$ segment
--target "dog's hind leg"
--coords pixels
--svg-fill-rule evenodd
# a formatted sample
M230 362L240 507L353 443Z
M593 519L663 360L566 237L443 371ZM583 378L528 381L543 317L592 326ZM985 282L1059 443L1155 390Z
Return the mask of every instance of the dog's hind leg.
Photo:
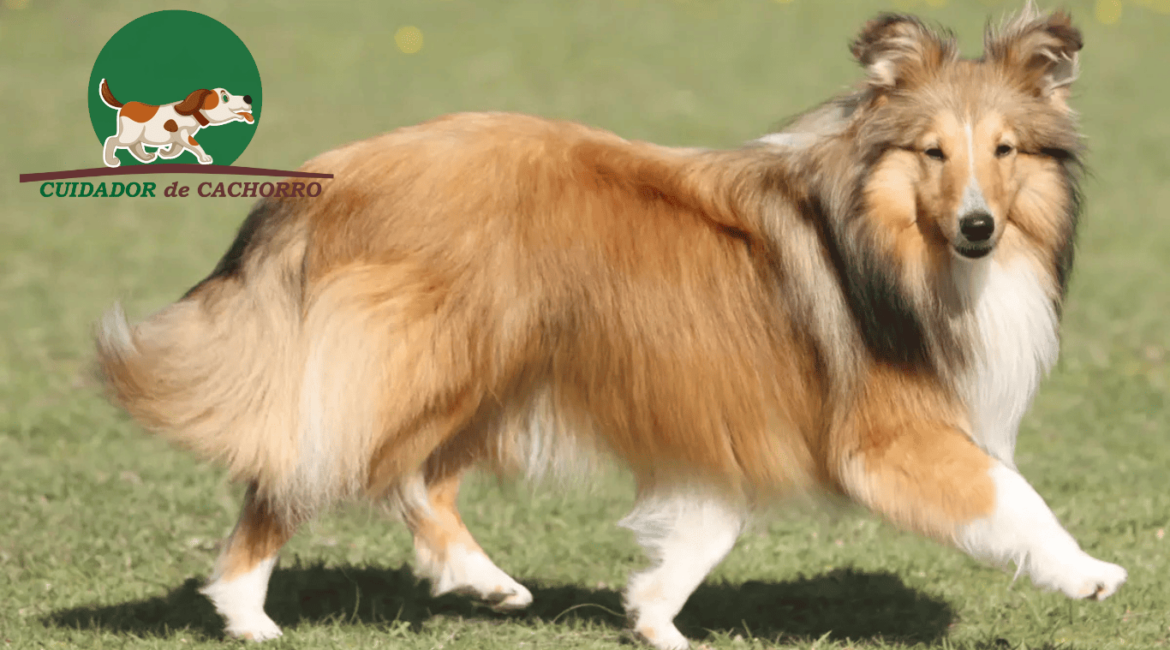
M130 119L119 117L118 122L118 130L116 134L106 139L103 149L103 162L109 167L116 167L121 164L115 154L117 148L122 147L126 148L138 159L142 161L142 157L133 151L134 146L141 147L139 140L145 128L143 124ZM147 159L142 162L149 162Z
M441 450L432 457L425 472L410 478L399 491L399 507L413 535L416 552L416 570L432 582L432 594L459 593L470 595L489 603L497 610L512 610L526 608L532 601L531 593L492 562L462 522L456 502L464 466L446 463Z
M957 420L944 409L935 409L929 397L905 406L888 393L859 408L856 444L844 446L845 454L838 462L842 486L853 498L901 526L955 545L978 559L1001 565L1014 561L1039 587L1058 590L1073 598L1103 599L1116 591L1127 578L1124 568L1094 559L1081 550L1074 538L1062 527L1044 501L1019 473L987 455L956 427L946 425Z
M139 141L133 144L128 150L140 161L144 163L149 163L155 160L158 155L154 152L147 152L144 148L143 143Z
M635 510L619 524L632 530L655 565L632 577L625 593L626 609L637 636L660 650L675 650L689 647L688 641L675 626L673 621L690 596L708 574L730 551L741 532L747 510L735 500L692 487L669 490L658 489L639 498Z
M281 636L281 629L265 614L264 605L269 579L276 563L279 550L293 534L294 526L280 519L269 505L259 497L254 483L248 490L238 523L225 544L216 564L211 580L201 591L212 603L225 622L225 630L232 637L260 641Z
M121 162L116 156L116 151L120 144L118 139L118 135L113 135L108 137L105 141L103 149L103 162L108 167L116 167L120 166Z
M181 142L172 142L169 146L164 149L162 148L158 149L156 153L161 159L171 159L180 155L185 150Z

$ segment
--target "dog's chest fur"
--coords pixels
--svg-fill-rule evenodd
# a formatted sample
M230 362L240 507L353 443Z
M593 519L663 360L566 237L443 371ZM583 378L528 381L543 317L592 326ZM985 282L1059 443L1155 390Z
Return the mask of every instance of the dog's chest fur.
M1059 350L1058 321L1053 302L1042 280L1025 260L1003 262L993 259L975 263L963 273L969 295L973 302L971 316L973 353L970 365L959 380L960 393L969 407L973 438L984 450L1010 467L1014 467L1013 456L1018 427L1043 378L1055 363Z

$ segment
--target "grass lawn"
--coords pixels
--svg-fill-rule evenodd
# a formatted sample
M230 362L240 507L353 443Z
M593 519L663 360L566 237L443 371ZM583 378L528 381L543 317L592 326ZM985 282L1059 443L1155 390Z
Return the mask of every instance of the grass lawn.
M197 591L237 513L241 492L218 470L149 437L102 400L89 373L91 323L117 298L135 318L165 305L206 274L228 245L251 200L44 199L17 174L99 166L101 149L88 121L85 89L94 59L111 34L135 17L163 8L197 9L225 23L251 48L264 82L264 112L253 141L236 165L289 169L334 145L456 110L507 109L586 121L631 137L679 145L734 146L859 78L844 46L863 20L889 3L815 0L422 0L354 3L268 2L81 2L6 0L0 7L0 499L0 648L136 648L221 647L220 622ZM684 634L710 647L1149 648L1167 645L1170 627L1170 443L1170 221L1170 92L1165 84L1170 18L1166 1L1070 2L1087 40L1075 99L1091 146L1086 218L1065 323L1062 359L1022 427L1017 463L1089 553L1127 567L1130 583L1104 604L1067 601L852 510L789 512L755 525L677 619ZM499 565L533 590L536 600L529 612L503 617L457 597L431 598L410 571L411 546L404 528L368 506L343 508L296 535L273 578L267 610L286 631L279 648L615 648L626 642L619 595L627 573L644 562L629 533L613 525L633 503L629 480L617 471L580 490L560 491L473 479L461 497L467 524ZM896 2L955 28L968 54L978 54L983 21L1009 7L1001 2ZM424 47L412 56L398 51L393 34L405 25L420 29Z

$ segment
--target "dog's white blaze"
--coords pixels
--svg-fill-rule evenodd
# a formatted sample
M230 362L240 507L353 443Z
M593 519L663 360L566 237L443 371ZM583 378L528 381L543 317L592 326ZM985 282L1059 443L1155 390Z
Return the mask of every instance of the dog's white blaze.
M252 570L227 582L218 576L200 591L212 602L216 610L225 619L225 630L231 636L258 641L279 637L283 634L280 629L266 614L263 608L269 579L277 560L275 555L257 563Z
M975 357L962 386L970 412L973 439L986 451L1009 467L1014 467L1014 449L1019 425L1043 377L1055 363L1059 349L1055 308L1048 293L1028 261L1001 262L993 255L981 260L958 260L956 268L974 301Z
M969 178L974 180L975 176L974 151L974 144L973 127L971 123L964 123L964 128L968 146L968 152Z
M965 130L968 146L968 156L969 176L961 199L961 203L958 212L959 219L975 210L991 213L976 176L975 165L975 151L973 133L973 129L970 123L966 123Z
M1107 598L1125 582L1127 574L1124 568L1095 559L1083 552L1072 536L1064 529L1041 497L1019 473L1001 463L995 463L989 472L996 489L995 508L991 515L960 526L956 541L959 547L976 558L1002 566L1014 561L1018 566L1018 573L1026 573L1038 587L1059 591L1072 598Z
M627 610L633 619L635 632L656 648L673 650L688 647L688 642L673 624L673 620L692 593L707 575L731 550L742 529L746 513L744 509L719 497L691 488L681 488L641 499L634 510L618 524L632 530L654 564L652 568L631 577L626 593Z

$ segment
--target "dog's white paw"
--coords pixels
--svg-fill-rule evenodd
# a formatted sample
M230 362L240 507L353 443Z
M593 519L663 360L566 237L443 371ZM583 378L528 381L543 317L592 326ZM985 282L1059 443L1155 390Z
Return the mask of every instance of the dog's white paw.
M263 608L269 578L277 560L276 555L256 563L252 569L229 580L217 578L200 589L223 618L226 633L232 637L254 641L262 641L282 636L280 628L268 617Z
M214 161L213 160L210 156L206 156L198 158L198 162L205 165L210 164Z
M688 639L669 621L660 621L656 624L640 619L634 626L634 633L637 638L659 650L685 650L690 647Z
M492 608L498 611L512 611L524 609L532 603L533 597L530 591L506 575L508 582L495 587L494 591L486 596L478 596L491 604Z
M1103 600L1116 592L1127 579L1127 572L1123 567L1096 559L1078 549L1073 553L1034 559L1030 561L1030 573L1034 582L1040 587L1057 590L1074 599L1082 599Z
M480 551L469 551L459 547L452 547L445 562L435 567L432 562L420 561L420 567L432 580L432 595L437 596L449 593L456 593L472 596L488 603L496 610L506 611L522 609L530 605L533 599L530 591L509 576Z
M1116 592L1127 579L1127 571L1121 566L1101 561L1084 554L1076 564L1071 564L1067 567L1068 575L1060 586L1060 590L1070 598L1081 599L1103 600Z
M676 596L673 589L664 587L656 571L638 573L632 577L625 594L625 607L635 635L638 639L660 650L680 650L690 647L688 639L674 625L673 620L678 610L677 600L670 596Z
M282 636L282 632L278 625L262 612L234 616L232 621L228 623L225 629L228 635L237 638L257 642L273 639Z

